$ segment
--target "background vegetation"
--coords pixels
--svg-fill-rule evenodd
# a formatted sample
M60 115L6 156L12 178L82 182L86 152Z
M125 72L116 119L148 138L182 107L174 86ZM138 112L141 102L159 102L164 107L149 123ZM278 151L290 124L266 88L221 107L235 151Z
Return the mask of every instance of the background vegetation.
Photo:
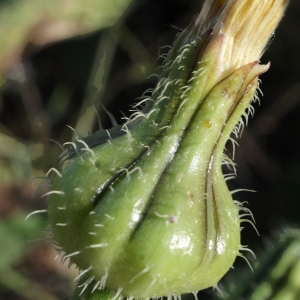
M32 211L45 209L48 201L40 196L48 190L46 186L38 188L42 180L33 178L43 176L55 164L61 151L60 147L49 139L63 143L72 139L72 131L65 125L70 125L84 135L99 128L93 105L99 113L104 127L108 128L112 125L100 102L117 118L118 122L122 122L122 110L127 116L129 105L147 89L155 84L155 77L147 77L154 73L161 60L156 58L159 47L170 45L179 31L188 25L192 18L201 8L202 0L109 0L51 0L0 0L0 231L0 300L43 299L47 300L70 299L74 285L71 280L78 274L75 269L68 270L67 265L60 267L60 259L54 260L56 253L47 241L40 240L46 237L47 220L45 214L32 216L24 223L25 216ZM249 245L254 252L270 248L276 241L277 233L288 227L300 227L300 55L300 2L292 0L285 17L276 32L274 40L261 59L264 64L271 60L271 69L262 76L262 88L261 105L255 104L256 114L239 140L235 160L238 166L238 178L230 183L231 189L255 189L257 193L235 193L237 200L249 201L248 207L252 210L260 236L247 223L242 234L243 243ZM249 285L248 282L235 281L231 271L222 285L227 294L239 285ZM248 267L242 259L237 259L234 272L238 274ZM213 290L209 290L199 293L199 299L210 299L214 297ZM166 53L167 48L162 48L160 54ZM250 263L255 264L250 254Z

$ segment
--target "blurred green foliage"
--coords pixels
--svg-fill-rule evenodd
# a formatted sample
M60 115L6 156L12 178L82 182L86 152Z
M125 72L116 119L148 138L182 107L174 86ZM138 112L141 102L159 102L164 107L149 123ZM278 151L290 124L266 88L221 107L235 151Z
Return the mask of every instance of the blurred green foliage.
M0 238L1 242L0 253L1 260L0 261L0 295L7 290L11 290L27 299L39 298L43 299L52 300L58 299L45 290L41 288L36 284L26 278L26 268L23 272L20 270L16 270L15 267L29 254L30 250L33 246L34 240L36 240L38 231L45 226L45 219L39 216L33 218L29 218L25 223L26 212L17 213L6 220L0 220Z
M0 45L0 69L5 69L7 62L14 53L20 52L30 38L34 38L33 42L41 45L47 42L51 42L79 34L83 34L97 29L112 25L120 16L131 0L113 0L109 1L103 0L89 0L85 1L77 0L54 0L50 1L40 0L25 0L3 1L0 1L0 34L1 38ZM3 84L3 73L0 76L0 84ZM44 32L42 32L40 27L44 27Z
M297 229L283 229L280 234L277 232L270 236L267 244L264 249L259 250L257 260L255 263L254 272L248 269L242 271L232 272L226 283L230 288L230 293L226 293L225 299L236 300L297 300L300 296L300 236L300 231Z
M0 270L4 269L8 266L12 264L17 263L23 258L24 252L28 251L29 245L28 241L36 238L36 232L44 227L43 221L41 217L29 218L25 223L26 214L23 212L14 216L13 216L7 220L0 220L0 237L2 245L6 245L0 249L0 255L1 259L0 264Z

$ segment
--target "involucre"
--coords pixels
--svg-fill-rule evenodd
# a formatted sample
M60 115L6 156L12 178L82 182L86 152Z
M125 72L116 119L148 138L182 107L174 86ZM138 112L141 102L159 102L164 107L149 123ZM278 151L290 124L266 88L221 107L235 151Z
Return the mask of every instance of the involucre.
M235 176L234 164L224 152L225 145L232 133L237 137L249 115L253 113L251 102L256 99L258 76L268 69L269 65L260 65L258 61L265 46L283 14L287 1L283 0L226 0L205 1L200 14L176 40L165 61L156 87L136 105L137 109L124 125L115 127L108 131L100 131L86 138L75 138L74 142L61 156L58 169L52 179L52 190L49 199L48 215L54 238L65 253L64 259L68 258L82 270L82 275L87 277L83 290L93 281L92 292L104 288L114 293L112 298L127 297L131 299L157 298L171 295L175 297L216 285L245 248L240 243L241 212L252 214L240 203L233 200L225 180L233 175L222 175L222 165L229 164Z

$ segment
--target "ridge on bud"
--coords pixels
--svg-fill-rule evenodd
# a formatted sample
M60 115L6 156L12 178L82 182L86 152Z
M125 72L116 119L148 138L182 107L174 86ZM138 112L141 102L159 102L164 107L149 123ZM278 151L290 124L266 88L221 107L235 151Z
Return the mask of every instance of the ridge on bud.
M165 61L157 85L154 90L136 105L144 107L134 112L127 122L108 131L100 131L86 138L75 138L75 142L62 154L58 171L52 179L53 189L50 193L48 213L54 239L65 253L63 260L68 258L82 270L81 276L88 277L82 285L84 290L93 283L92 292L105 289L115 293L113 298L146 299L172 295L177 296L216 285L231 266L242 248L240 241L240 211L250 211L241 204L233 200L222 172L222 165L227 164L235 171L234 164L224 152L225 145L232 132L237 135L244 125L243 116L252 113L251 102L255 99L259 75L265 72L269 66L257 63L261 54L284 11L287 0L205 1L201 14L176 40Z

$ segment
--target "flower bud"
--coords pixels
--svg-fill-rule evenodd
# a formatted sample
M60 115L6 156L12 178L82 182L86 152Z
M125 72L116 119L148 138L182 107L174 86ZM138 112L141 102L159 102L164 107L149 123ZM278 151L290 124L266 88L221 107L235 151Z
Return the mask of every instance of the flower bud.
M124 125L115 127L108 131L101 131L86 138L76 138L73 149L67 149L61 157L59 171L53 179L53 189L50 193L48 213L54 237L66 254L63 259L70 258L82 271L81 275L88 276L84 289L93 281L93 290L105 288L116 293L114 299L123 296L133 299L155 298L192 292L216 285L232 265L241 248L239 210L246 210L239 202L234 202L226 184L222 169L223 164L233 164L224 152L225 145L233 130L237 133L243 125L242 116L251 113L250 104L255 95L259 75L268 69L269 65L259 65L258 61L265 46L281 17L287 1L283 0L240 0L206 1L199 16L176 40L164 64L156 88L136 106L144 105L141 110L136 110Z

